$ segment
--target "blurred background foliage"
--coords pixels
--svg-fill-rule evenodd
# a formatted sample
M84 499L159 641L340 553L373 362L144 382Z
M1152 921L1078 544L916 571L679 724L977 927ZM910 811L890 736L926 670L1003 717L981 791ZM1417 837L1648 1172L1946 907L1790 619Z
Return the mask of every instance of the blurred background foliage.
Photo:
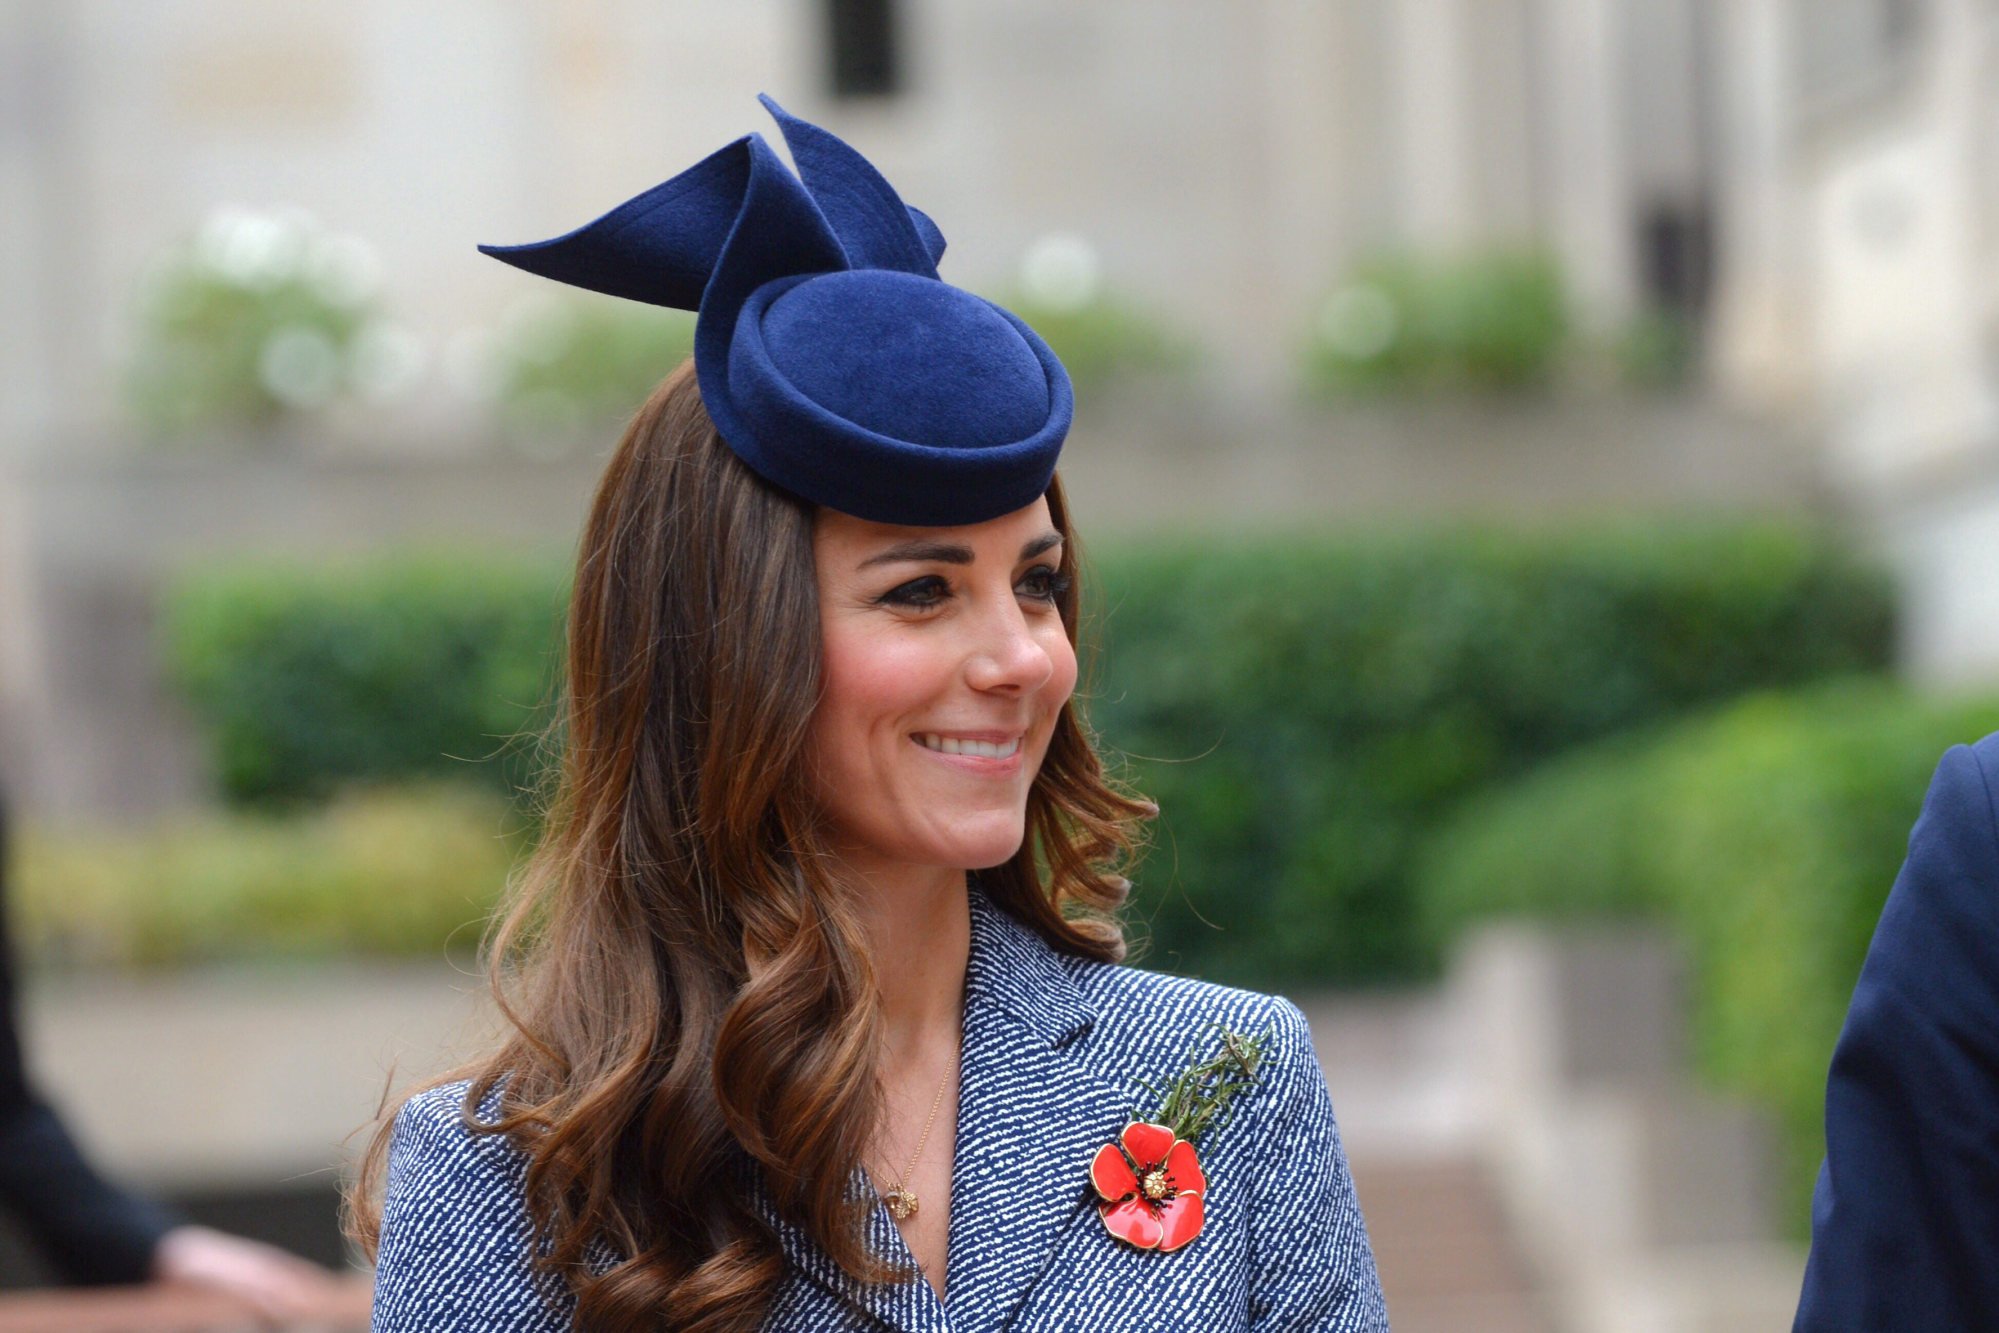
M1251 543L1180 539L1105 547L1096 564L1105 667L1087 707L1133 783L1162 804L1155 849L1142 871L1135 924L1154 965L1258 984L1393 982L1427 975L1439 956L1413 895L1412 864L1433 827L1469 797L1515 778L1549 755L1742 693L1879 668L1887 661L1893 616L1884 580L1825 536L1783 525L1608 527L1586 532L1402 532L1334 540L1274 534ZM218 780L233 801L261 807L326 796L351 783L461 776L526 799L556 664L563 582L561 562L429 554L341 567L201 572L180 585L166 618L169 660L210 740Z
M578 291L540 292L515 304L493 327L465 331L439 356L389 319L379 297L379 262L365 243L329 233L306 214L224 210L156 260L136 310L126 390L135 417L158 436L247 435L282 421L302 422L349 405L392 402L437 371L489 410L514 446L561 453L598 436L644 401L662 374L692 353L694 315ZM1324 301L1303 338L1299 370L1308 395L1324 398L1539 392L1578 376L1645 390L1682 384L1695 360L1695 338L1684 316L1649 309L1613 331L1585 331L1574 318L1561 262L1547 251L1498 248L1452 253L1409 249L1379 253L1354 264ZM1130 379L1153 385L1189 383L1209 360L1198 335L1107 285L1096 248L1078 236L1052 232L1030 243L1012 280L993 299L1032 325L1062 359L1081 397Z
M227 209L210 216L192 236L166 247L153 261L133 310L124 388L131 417L151 434L199 443L274 438L272 427L318 423L335 410L391 404L440 374L492 415L512 442L555 453L600 434L646 399L663 374L692 353L694 315L574 290L537 294L516 304L493 327L463 330L441 354L391 319L381 293L380 259L365 241L331 232L301 210L266 213Z
M511 792L532 785L536 768L535 739L553 697L567 582L559 559L504 554L408 553L341 564L222 565L189 573L168 597L161 622L166 668L199 716L219 789L233 803L272 805L330 796L347 784L426 778L461 778Z
M586 436L597 440L606 425L626 417L650 396L664 374L692 354L695 317L690 313L587 293L542 293L518 306L502 324L489 349L493 393L506 425L521 438L561 441Z
M222 960L281 968L300 959L473 952L511 866L524 846L527 825L497 794L463 782L348 790L319 807L289 812L239 811L169 819L148 827L82 834L30 826L20 840L9 905L10 924L36 966L97 965L145 968Z
M1087 239L1071 233L1053 232L1038 236L1026 247L1011 282L992 299L1031 326L1061 360L1081 401L1118 381L1143 380L1153 383L1187 378L1198 369L1204 358L1198 338L1155 311L1113 289L1105 280L1101 254Z
M385 319L379 297L379 261L365 241L328 232L305 213L223 210L210 217L195 235L170 247L156 259L141 288L124 388L136 421L157 436L224 435L246 438L287 418L303 417L341 402L392 397L409 385L420 367L414 338Z
M1131 756L1130 777L1162 806L1155 849L1138 881L1155 964L1248 984L1377 983L1427 975L1438 961L1435 943L1418 929L1410 866L1437 821L1467 798L1570 748L1740 693L1886 666L1892 637L1891 595L1882 577L1825 537L1789 526L1692 524L1541 532L1413 532L1341 539L1276 535L1252 544L1188 541L1112 553L1101 560L1107 669L1091 715L1114 749Z
M1185 377L1202 362L1198 341L1148 312L1108 294L1096 294L1080 304L1055 303L1018 290L1000 294L998 303L1025 321L1051 348L1064 365L1079 396L1122 380L1137 378L1153 379Z
M1641 312L1607 341L1612 376L1626 387L1643 392L1680 388L1692 379L1699 351L1699 342L1691 322L1683 315L1669 310L1657 309Z
M1302 373L1307 389L1324 400L1361 396L1539 392L1569 379L1589 379L1630 389L1653 390L1681 385L1691 372L1697 347L1687 318L1662 309L1643 310L1619 328L1602 331L1582 328L1574 317L1561 262L1550 252L1496 249L1454 255L1408 250L1377 255L1356 263L1324 301L1303 342Z
M1506 915L1558 920L1645 917L1671 922L1690 953L1695 1057L1712 1085L1746 1094L1778 1115L1785 1141L1783 1214L1803 1237L1810 1215L1810 1192L1822 1156L1826 1068L1863 958L1938 757L1947 748L1999 729L1999 696L1959 700L1927 699L1881 679L1858 679L1787 693L1760 693L1689 721L1628 734L1564 757L1522 780L1483 795L1444 824L1412 880L1431 940L1449 940L1478 921Z
M1323 393L1524 390L1547 386L1555 376L1571 330L1559 262L1544 253L1496 251L1446 258L1416 253L1385 254L1359 262L1323 305L1307 339L1305 361L1308 383Z

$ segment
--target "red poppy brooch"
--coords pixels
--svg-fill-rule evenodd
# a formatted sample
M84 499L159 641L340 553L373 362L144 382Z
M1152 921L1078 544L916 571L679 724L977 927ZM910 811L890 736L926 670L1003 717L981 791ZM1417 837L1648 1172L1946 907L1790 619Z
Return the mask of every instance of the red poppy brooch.
M1252 1085L1270 1034L1249 1038L1222 1028L1215 1053L1202 1058L1197 1047L1188 1066L1164 1088L1148 1088L1160 1099L1158 1111L1151 1118L1130 1120L1114 1141L1100 1147L1088 1171L1099 1217L1112 1236L1139 1249L1173 1251L1191 1242L1201 1233L1208 1183L1195 1148L1195 1139L1226 1121L1235 1098Z

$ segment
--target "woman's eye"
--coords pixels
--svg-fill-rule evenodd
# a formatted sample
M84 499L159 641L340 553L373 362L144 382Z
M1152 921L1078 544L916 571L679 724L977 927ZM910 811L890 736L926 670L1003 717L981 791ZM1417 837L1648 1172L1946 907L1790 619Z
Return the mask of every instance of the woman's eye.
M939 576L931 575L898 586L881 595L877 600L883 604L908 608L927 608L939 605L950 596L947 582Z
M1030 570L1018 586L1023 594L1039 600L1052 602L1069 589L1072 580L1051 566L1043 565Z

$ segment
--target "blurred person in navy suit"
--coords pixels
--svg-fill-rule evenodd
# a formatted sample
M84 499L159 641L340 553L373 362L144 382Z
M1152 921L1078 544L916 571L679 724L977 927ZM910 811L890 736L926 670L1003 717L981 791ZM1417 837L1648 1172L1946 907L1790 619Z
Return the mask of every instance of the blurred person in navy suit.
M1910 839L1908 856L1885 905L1833 1057L1827 1093L1827 1155L1815 1193L1812 1247L1793 1333L1830 1333L1834 1330L1908 1330L1928 1333L1999 1328L1999 823L1992 798L1999 767L1999 733L1944 754Z
M195 1285L232 1294L274 1320L305 1315L318 1308L331 1277L317 1266L277 1248L189 1223L156 1203L109 1182L92 1167L54 1109L37 1092L28 1077L14 1014L13 959L0 910L0 1203L62 1281L76 1285L140 1284L148 1281ZM6 900L7 828L5 800L0 798L0 909Z

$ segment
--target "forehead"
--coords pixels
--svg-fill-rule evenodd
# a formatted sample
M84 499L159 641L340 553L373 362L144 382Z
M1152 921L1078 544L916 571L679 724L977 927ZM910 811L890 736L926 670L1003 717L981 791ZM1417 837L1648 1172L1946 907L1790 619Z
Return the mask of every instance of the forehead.
M975 560L995 559L1010 563L1019 557L1021 547L1056 530L1045 498L1039 498L1031 504L1012 513L974 524L950 526L913 526L875 522L822 507L815 512L813 535L815 553L822 564L848 568L903 547L958 547L970 552Z

